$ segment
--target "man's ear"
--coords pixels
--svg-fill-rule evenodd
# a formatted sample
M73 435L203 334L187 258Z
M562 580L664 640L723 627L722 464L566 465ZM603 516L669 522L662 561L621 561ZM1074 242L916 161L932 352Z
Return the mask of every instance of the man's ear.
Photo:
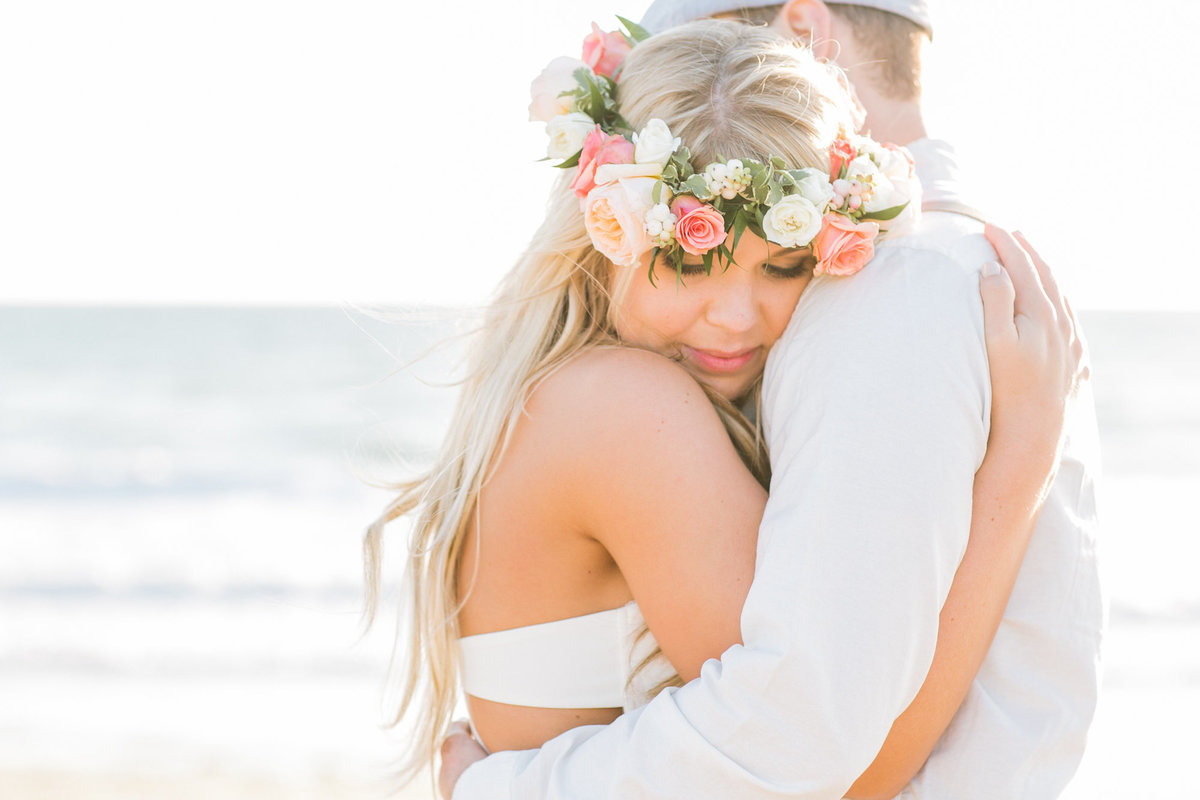
M787 0L771 26L780 33L790 38L799 39L812 46L815 57L833 60L837 54L832 35L831 11L822 0Z

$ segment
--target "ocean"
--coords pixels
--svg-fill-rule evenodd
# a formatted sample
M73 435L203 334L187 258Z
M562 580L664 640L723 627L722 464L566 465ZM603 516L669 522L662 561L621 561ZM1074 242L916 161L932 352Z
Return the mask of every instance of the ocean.
M222 785L221 796L381 796L397 735L382 732L382 681L390 647L391 621L361 635L361 532L390 496L366 481L392 481L433 452L454 400L453 368L461 349L449 336L470 327L451 311L427 309L390 313L334 308L44 308L0 307L0 796L39 797L73 776L76 796L105 796L95 787L123 781L112 796L157 797L162 786ZM1200 491L1200 313L1086 312L1105 465L1101 499L1104 554L1112 603L1104 698L1087 766L1097 798L1144 797L1151 774L1153 794L1187 794L1192 722L1200 712L1200 525L1186 502Z

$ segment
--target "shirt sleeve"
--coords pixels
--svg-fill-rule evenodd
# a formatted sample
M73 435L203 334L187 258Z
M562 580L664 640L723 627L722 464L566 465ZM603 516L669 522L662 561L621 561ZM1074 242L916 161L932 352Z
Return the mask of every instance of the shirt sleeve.
M605 726L578 727L548 742L541 750L495 754L466 770L455 790L454 800L605 798L839 798L875 756L894 720L913 699L928 672L936 642L938 615L968 540L974 475L986 449L990 394L976 266L970 269L943 255L896 246L881 250L869 267L851 278L821 277L812 281L768 363L762 409L775 472L759 538L756 572L742 615L743 643L704 665L700 678Z

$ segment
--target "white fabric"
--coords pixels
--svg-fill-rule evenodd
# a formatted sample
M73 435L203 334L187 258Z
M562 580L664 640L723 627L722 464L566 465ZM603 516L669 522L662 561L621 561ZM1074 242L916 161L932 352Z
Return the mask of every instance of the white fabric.
M779 798L836 800L872 760L896 716L907 706L923 681L935 647L938 613L968 539L973 476L984 455L991 401L976 271L994 255L974 221L957 214L931 213L914 234L882 244L869 266L852 278L819 277L810 284L767 364L762 408L776 471L760 534L756 573L741 619L744 643L705 665L700 678L605 726L575 728L534 751L495 754L465 771L456 788L455 799ZM1103 610L1096 574L1092 477L1096 456L1094 420L1087 408L1074 419L1064 461L1043 513L1000 631L966 703L906 796L923 800L1056 798L1077 767L1097 696L1099 632ZM917 169L936 180L944 145L916 143Z
M782 4L783 0L656 0L647 10L640 24L652 33L657 33L690 21L743 8L756 8ZM927 0L836 0L837 3L873 7L905 18L919 25L932 37L932 18Z
M661 654L639 671L638 666L655 650L656 642L645 628L638 604L631 602L620 608L523 627L465 637L459 640L463 691L470 695L495 702L545 708L634 708L646 703L651 689L674 672Z

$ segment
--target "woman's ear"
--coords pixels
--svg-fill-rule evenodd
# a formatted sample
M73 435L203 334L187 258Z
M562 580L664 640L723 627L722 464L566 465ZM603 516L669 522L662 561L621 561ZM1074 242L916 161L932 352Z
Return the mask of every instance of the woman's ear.
M815 57L833 60L836 55L836 46L833 41L832 34L831 12L826 4L820 0L788 0L783 6L771 27L788 38L798 39L811 46Z

